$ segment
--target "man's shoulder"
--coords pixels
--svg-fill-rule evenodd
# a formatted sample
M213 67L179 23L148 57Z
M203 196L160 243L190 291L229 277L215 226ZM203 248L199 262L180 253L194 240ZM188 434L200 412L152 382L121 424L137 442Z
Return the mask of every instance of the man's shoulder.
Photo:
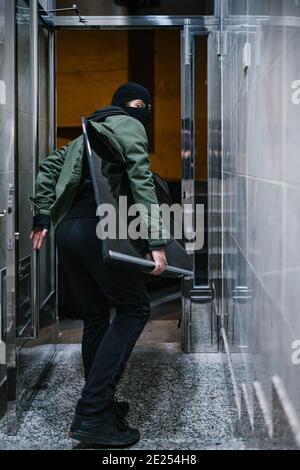
M105 125L108 125L111 129L116 137L123 142L124 145L130 145L137 140L142 142L146 145L148 141L146 131L142 123L136 119L130 116L122 115L112 116L105 119Z
M119 127L121 128L124 127L128 128L129 127L136 130L138 132L140 132L145 133L145 129L142 123L133 117L128 115L112 115L114 116L110 116L105 119L105 124L107 124L114 128Z
M109 142L121 152L126 154L129 149L138 142L138 143L143 145L143 148L146 148L148 143L147 135L144 126L138 120L130 116L121 114L106 117L104 121L98 122L91 122L91 124L99 134L105 136L105 140Z

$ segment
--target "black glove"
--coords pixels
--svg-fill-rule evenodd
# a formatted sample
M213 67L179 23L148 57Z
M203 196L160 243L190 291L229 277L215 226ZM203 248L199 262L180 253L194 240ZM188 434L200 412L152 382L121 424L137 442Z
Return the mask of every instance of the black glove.
M51 219L49 215L40 214L36 214L38 215L33 216L32 223L32 231L38 231L46 229L49 230L51 225Z

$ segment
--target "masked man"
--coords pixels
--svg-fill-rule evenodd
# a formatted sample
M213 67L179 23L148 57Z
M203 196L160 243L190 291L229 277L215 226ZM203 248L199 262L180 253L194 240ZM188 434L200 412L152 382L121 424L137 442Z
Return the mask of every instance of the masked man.
M101 241L96 234L96 226L99 220L96 214L96 204L82 136L54 152L41 162L35 185L35 196L31 199L36 208L31 234L34 249L40 249L52 223L54 227L59 254L80 316L83 321L82 354L86 382L77 405L70 432L71 437L81 441L94 442L103 445L130 445L140 439L140 431L129 426L125 418L129 410L129 403L116 401L115 391L136 342L151 314L149 298L141 275L137 272L114 268L103 262L101 251ZM112 144L120 148L126 163L127 187L120 184L120 175L116 166L110 166L108 162L104 168L116 196L126 193L132 202L142 204L147 208L158 204L148 155L146 127L150 119L151 96L148 90L140 85L130 81L118 88L113 95L111 105L98 110L88 118L97 133L97 126L102 123L102 134L106 130ZM152 274L158 275L163 272L167 264L164 247L167 242L161 229L162 221L160 217L149 221L153 230L146 241L145 256L156 264ZM115 318L110 322L110 307L115 307Z

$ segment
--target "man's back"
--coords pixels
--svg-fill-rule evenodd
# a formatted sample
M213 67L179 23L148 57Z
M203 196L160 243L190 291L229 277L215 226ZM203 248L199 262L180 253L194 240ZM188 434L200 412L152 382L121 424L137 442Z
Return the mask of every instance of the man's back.
M94 145L101 144L114 156L116 164L103 160L102 166L103 174L107 177L112 193L116 200L121 194L128 197L128 206L134 203L141 204L145 207L144 220L149 221L148 217L151 212L151 206L158 205L152 173L149 168L151 164L148 154L148 139L143 125L135 118L121 114L106 117L104 121L100 122L89 121L95 140ZM82 135L64 147L51 154L40 164L39 173L36 183L36 202L42 205L42 214L50 214L54 227L66 216L72 205L78 192L82 179L84 148ZM161 218L157 216L150 219L151 232L148 239L150 246L161 245L165 243L165 235L163 231Z

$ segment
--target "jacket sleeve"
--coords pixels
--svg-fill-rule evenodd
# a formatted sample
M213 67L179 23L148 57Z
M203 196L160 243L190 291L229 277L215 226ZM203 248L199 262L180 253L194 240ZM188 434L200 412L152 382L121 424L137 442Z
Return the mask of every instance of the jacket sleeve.
M50 208L56 198L55 188L63 165L68 145L53 152L39 164L37 177L35 183L35 196L29 198L35 206L38 214L43 215L50 216Z
M126 169L128 176L133 198L136 204L142 204L146 210L141 215L148 228L148 242L150 250L163 246L168 242L168 237L159 212L159 205L155 189L152 173L150 169L151 163L148 154L148 139L143 125L133 118L125 118L119 121L118 130L118 136L122 141L126 163Z

